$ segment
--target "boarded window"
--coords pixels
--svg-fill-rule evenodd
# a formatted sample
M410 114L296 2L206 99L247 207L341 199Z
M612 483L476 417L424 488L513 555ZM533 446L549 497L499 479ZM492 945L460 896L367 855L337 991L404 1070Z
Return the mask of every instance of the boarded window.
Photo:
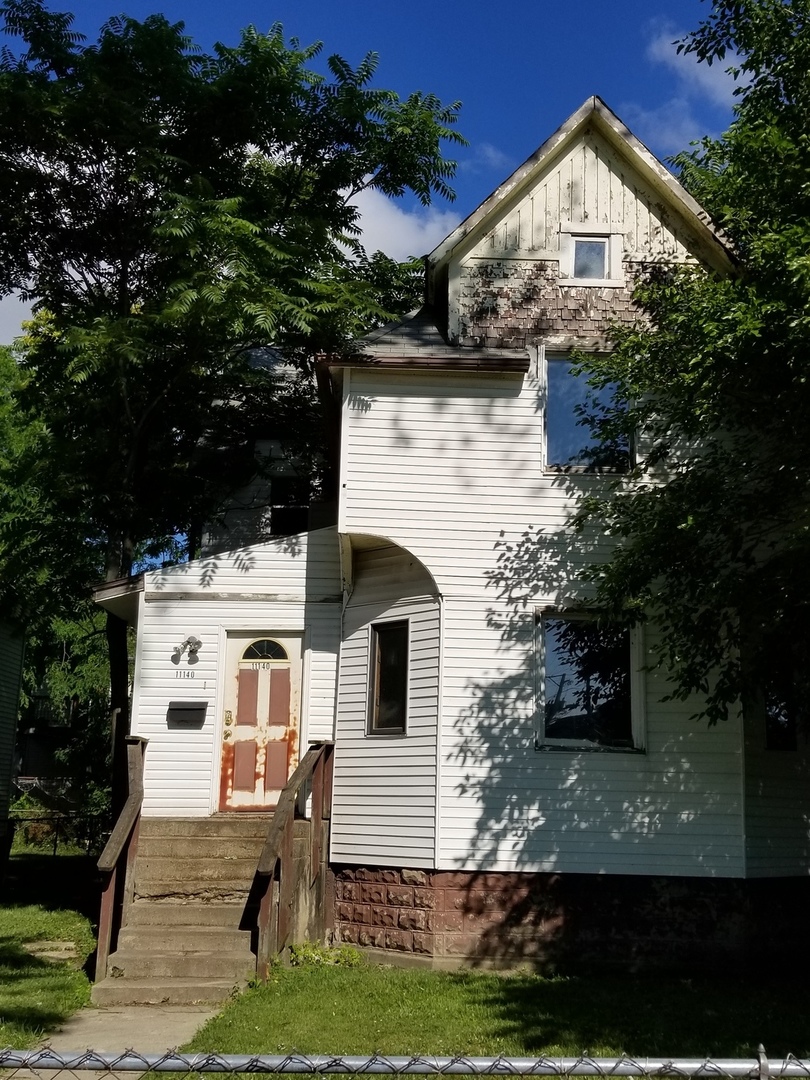
M407 714L408 668L408 621L374 624L371 629L369 732L375 734L401 733L405 731Z

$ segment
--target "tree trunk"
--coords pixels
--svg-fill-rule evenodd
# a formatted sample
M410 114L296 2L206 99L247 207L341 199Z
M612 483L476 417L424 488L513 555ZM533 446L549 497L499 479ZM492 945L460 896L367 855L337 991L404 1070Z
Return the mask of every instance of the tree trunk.
M128 625L126 621L107 611L106 620L106 634L110 673L110 705L112 720L112 792L111 797L113 820L117 818L126 800L128 793L128 772L126 739L130 732L129 713L129 678ZM118 535L118 541L110 543L108 548L107 569L107 581L127 577L131 574L133 561L133 544L129 528L125 526Z
M339 474L341 427L341 406L332 387L328 369L324 363L319 362L316 367L316 384L318 397L323 413L327 445L326 450L327 458L324 469L322 498L324 502L337 501L339 497Z
M112 812L116 819L125 802L128 792L126 740L129 733L129 672L127 623L110 612L106 614L106 630L110 667L110 697L112 721Z

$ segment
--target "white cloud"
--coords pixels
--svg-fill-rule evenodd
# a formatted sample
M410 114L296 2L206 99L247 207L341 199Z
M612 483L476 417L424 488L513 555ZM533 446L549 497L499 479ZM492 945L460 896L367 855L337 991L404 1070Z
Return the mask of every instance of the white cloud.
M728 72L728 68L734 66L737 60L736 56L730 52L723 61L711 63L699 62L693 53L677 52L676 43L686 36L685 32L677 30L671 23L656 19L650 26L652 35L647 46L646 57L655 64L661 64L675 74L679 81L682 93L692 99L700 99L715 107L730 110L734 101L733 92L738 83Z
M22 302L16 294L0 298L0 344L5 345L11 344L15 338L21 335L21 322L31 318L31 304Z
M360 193L354 201L360 212L361 242L369 253L380 250L390 257L401 261L413 255L420 256L430 251L458 225L458 213L452 210L442 210L432 207L410 211L404 209L392 200L375 190L367 190Z
M511 174L514 168L511 158L492 144L484 142L475 144L467 153L459 152L459 171L477 173L493 170L501 174Z
M674 97L658 108L649 110L631 103L622 105L621 114L631 130L644 143L652 148L657 155L668 156L689 148L690 143L698 140L708 133L703 122L696 116L689 102L681 97Z
M694 54L677 52L677 43L686 37L686 31L680 30L671 22L655 18L648 24L646 58L649 63L675 77L674 94L659 107L649 108L634 103L622 105L621 112L631 129L660 156L670 155L686 149L704 136L717 137L731 122L735 88L740 84L727 71L738 62L735 54L729 53L723 61L710 65L698 61Z

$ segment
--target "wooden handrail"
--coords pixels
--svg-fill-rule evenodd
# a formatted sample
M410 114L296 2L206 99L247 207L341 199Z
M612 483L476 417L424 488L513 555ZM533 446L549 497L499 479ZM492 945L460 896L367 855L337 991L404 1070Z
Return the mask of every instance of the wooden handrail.
M127 889L127 877L131 879L144 789L143 782L143 763L147 739L131 736L127 738L128 796L97 864L98 868L105 878L102 894L96 957L95 979L98 981L106 977L107 964L114 936L114 927L120 925ZM123 861L123 875L119 873Z
M286 947L292 927L291 921L295 883L295 868L293 850L295 811L305 784L312 779L312 810L310 822L310 854L311 876L306 885L311 888L320 872L322 823L331 815L331 762L334 742L322 741L311 745L281 793L258 861L256 875L260 884L257 953L257 975L266 981L272 956ZM274 881L277 866L279 882L274 906Z
M293 819L300 791L308 780L312 778L318 760L325 746L332 746L332 743L322 742L313 744L301 760L279 798L258 863L257 873L262 876L273 873L278 858L287 821Z
M139 815L143 799L143 757L147 739L131 736L126 739L128 764L128 796L97 864L99 871L110 872L115 869Z

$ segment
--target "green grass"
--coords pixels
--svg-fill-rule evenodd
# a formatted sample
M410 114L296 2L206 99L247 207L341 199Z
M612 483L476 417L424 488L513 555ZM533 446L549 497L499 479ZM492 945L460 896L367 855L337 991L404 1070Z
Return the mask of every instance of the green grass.
M85 973L66 963L56 963L33 956L24 948L24 944L40 941L69 941L75 944L80 963L85 960L95 945L89 922L76 912L63 910L48 911L37 905L0 907L0 1046L21 1049L28 1047L89 1001L90 985Z
M253 988L235 1000L199 1032L187 1049L228 1053L347 1053L508 1055L523 1056L592 1054L596 1055L750 1057L761 1041L771 1056L810 1054L809 996L803 983L765 980L754 971L749 981L736 978L691 979L631 977L613 973L581 977L504 976L474 973L443 973L367 966L362 968L308 967L275 970L267 986Z
M11 855L54 855L54 848L53 841L35 842L26 841L22 833L16 833L11 848ZM55 854L59 856L82 856L87 854L87 846L69 839L64 839L60 837L58 843Z

